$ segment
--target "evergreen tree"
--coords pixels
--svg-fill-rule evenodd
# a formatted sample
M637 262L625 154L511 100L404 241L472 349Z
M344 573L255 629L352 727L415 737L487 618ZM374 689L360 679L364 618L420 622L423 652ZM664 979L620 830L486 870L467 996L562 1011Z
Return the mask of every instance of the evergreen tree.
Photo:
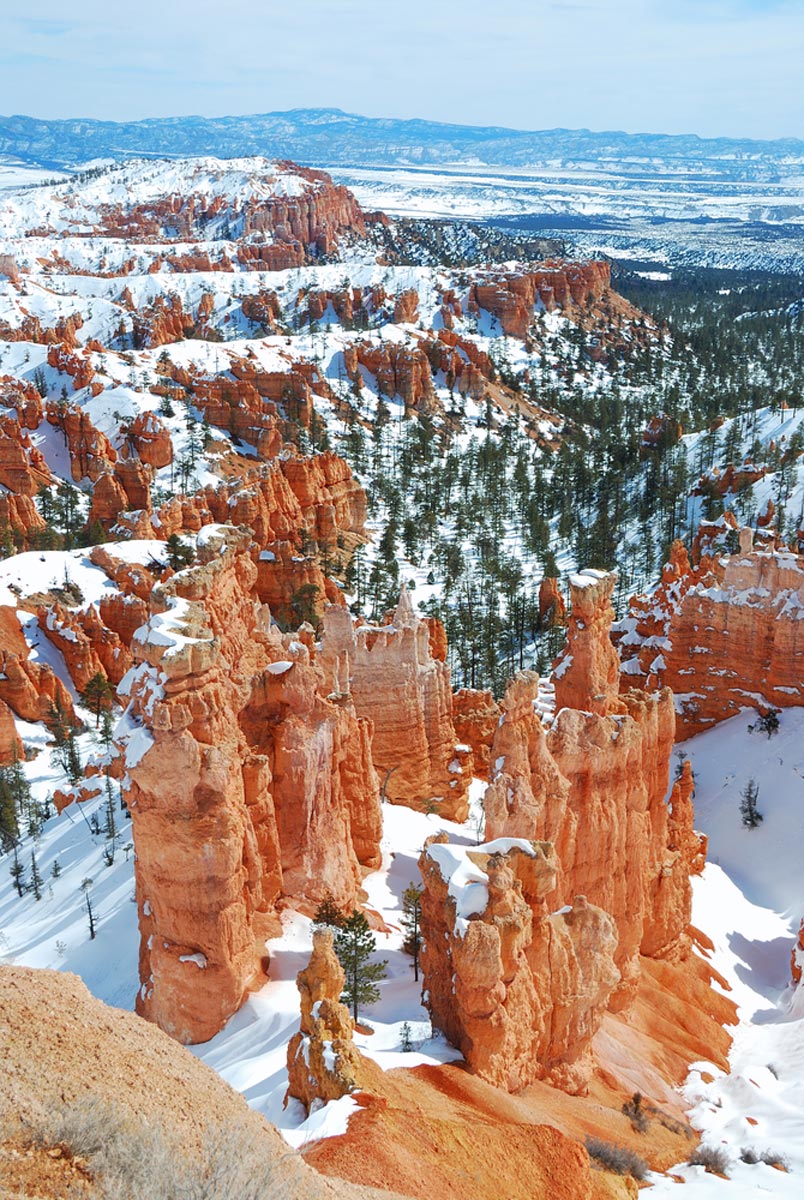
M369 959L376 949L376 940L364 915L356 908L335 934L334 946L336 954L345 972L345 984L341 1000L351 1008L354 1021L358 1021L359 1005L371 1005L379 999L379 989L375 984L386 977L387 960L371 963Z
M0 775L0 852L5 853L15 845L19 836L19 826L15 801L5 770L1 770Z
M313 923L315 927L330 927L336 929L343 928L345 917L335 903L332 893L328 890L324 898L318 906L314 916Z
M38 901L41 899L42 891L42 878L38 868L34 851L32 849L31 856L31 878L30 887L34 894L35 900Z
M90 940L94 940L96 933L96 928L95 917L90 895L90 890L93 883L92 878L87 877L82 880L80 887L84 894L88 918Z
M413 957L414 979L418 982L419 974L419 954L422 943L420 927L422 887L412 883L404 890L402 900L403 912L401 922L406 932L402 948Z
M763 815L757 810L757 802L759 791L758 784L751 778L746 785L741 795L740 811L744 827L754 829L763 821Z
M401 1033L401 1050L404 1052L410 1052L413 1050L412 1031L409 1022L405 1021L402 1026Z
M13 862L10 868L10 873L15 887L19 897L23 896L26 889L26 885L24 879L24 866L19 862L17 844L15 843L13 847Z
M99 725L101 712L111 704L115 692L104 672L98 671L88 681L82 694L84 702L96 718L96 729Z
M184 544L181 538L177 533L173 533L166 539L166 553L168 563L172 570L179 571L190 564L194 557L192 549Z

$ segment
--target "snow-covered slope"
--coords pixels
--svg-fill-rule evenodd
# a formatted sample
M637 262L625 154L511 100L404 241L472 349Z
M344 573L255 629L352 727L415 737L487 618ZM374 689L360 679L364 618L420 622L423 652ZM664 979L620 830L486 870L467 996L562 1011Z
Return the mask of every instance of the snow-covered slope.
M761 1195L791 1199L801 1197L804 1172L804 1014L799 1003L791 1008L790 953L804 908L801 859L804 842L804 712L795 708L781 714L779 733L770 738L747 729L755 714L747 712L678 747L692 761L696 782L696 825L709 836L709 861L702 878L694 882L693 921L715 944L710 960L731 986L741 1020L734 1037L728 1076L705 1062L692 1068L684 1092L696 1128L701 1129L703 1145L726 1152L729 1182L696 1167L681 1166L678 1171L688 1182L683 1194L697 1200L719 1197L741 1199ZM759 785L758 805L764 820L755 830L743 827L740 815L740 796L751 779ZM752 1164L741 1161L743 1151L769 1152L788 1161L789 1174L761 1162ZM655 1180L656 1195L676 1195L676 1185L668 1179Z

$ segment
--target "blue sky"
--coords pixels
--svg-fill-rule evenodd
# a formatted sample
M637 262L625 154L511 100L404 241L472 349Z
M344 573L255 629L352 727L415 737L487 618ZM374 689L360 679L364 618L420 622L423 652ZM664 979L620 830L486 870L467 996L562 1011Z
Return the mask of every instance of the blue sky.
M116 10L107 0L37 1L3 0L0 10L0 114L24 113L48 118L84 116L119 120L196 113L212 116L329 105L373 116L411 117L532 129L563 127L761 137L804 136L804 0L547 0L282 0L143 0Z

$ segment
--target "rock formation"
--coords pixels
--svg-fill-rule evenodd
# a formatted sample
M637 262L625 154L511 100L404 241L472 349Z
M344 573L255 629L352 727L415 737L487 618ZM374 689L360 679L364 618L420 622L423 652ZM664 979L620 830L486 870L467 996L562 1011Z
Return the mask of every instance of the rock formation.
M759 703L778 708L804 704L804 580L804 558L771 542L754 547L755 533L749 529L739 531L739 551L724 555L703 536L711 531L703 527L697 542L694 567L681 542L675 542L661 582L652 595L635 597L617 632L623 674L651 689L669 685L674 691L680 737L687 737L736 714L742 707Z
M802 977L802 963L804 963L804 919L802 919L796 943L791 951L791 977L794 985L800 985Z
M424 413L430 413L441 409L435 393L429 359L420 346L409 346L395 342L361 342L344 349L344 367L350 378L359 380L359 366L375 376L380 394L390 397L400 396L406 407Z
M570 577L571 608L566 648L559 656L554 667L556 709L569 708L584 709L604 716L616 702L619 690L619 658L609 638L609 631L615 614L610 603L617 575L593 570L584 570Z
M523 270L517 273L495 272L487 280L471 285L469 310L485 309L497 318L505 334L523 339L527 336L537 306L551 313L556 307L586 306L590 297L597 300L610 286L610 265L603 260L584 263L563 262L559 263L547 262L535 270Z
M521 672L508 687L489 753L489 785L485 793L486 854L505 849L507 861L483 860L456 846L431 845L421 863L428 896L423 911L425 985L436 1022L486 1078L511 1088L546 1075L570 1091L583 1086L583 1055L605 1007L616 1012L633 1002L640 978L640 955L674 962L689 954L690 874L702 870L706 842L693 831L692 774L687 763L670 791L668 784L675 720L671 691L618 693L617 659L609 639L613 575L588 571L570 579L573 604L566 650L557 662L556 714L546 731L537 710L539 677L533 672ZM578 960L597 953L602 975L580 980L572 951L554 926L559 915L587 939ZM507 932L501 941L480 926L503 914ZM539 886L530 890L521 867L539 861ZM530 965L523 985L511 964L521 950ZM512 840L531 857L511 862ZM552 1034L549 1044L540 1040L543 1021ZM506 936L515 948L506 967Z
M329 891L343 908L355 902L364 871L379 866L380 813L377 781L370 757L370 725L356 716L348 698L324 699L306 646L292 635L280 635L256 593L257 569L248 551L250 532L217 527L200 538L200 564L157 586L150 597L151 617L131 640L136 665L120 686L132 700L116 736L125 746L127 794L137 849L137 893L140 912L142 984L137 1009L183 1042L207 1041L238 1006L260 960L255 944L280 894L313 906Z
M99 1196L102 1184L83 1169L87 1161L66 1153L60 1143L67 1124L84 1131L96 1120L101 1163L110 1159L128 1163L128 1178L119 1179L121 1196L190 1194L212 1178L222 1179L230 1197L289 1195L298 1200L403 1200L400 1196L353 1185L337 1178L324 1178L281 1138L280 1134L210 1067L132 1013L107 1006L91 996L81 980L69 973L3 965L0 978L0 1194L34 1196L47 1200L63 1200L68 1196ZM84 1153L94 1153L84 1134Z
M670 689L648 693L633 689L620 694L616 655L609 638L613 576L596 571L571 578L572 603L566 648L556 663L556 717L546 733L535 710L539 680L531 673L522 673L512 683L502 704L505 714L491 747L491 783L484 802L487 837L518 836L553 842L560 865L551 905L569 904L580 892L614 916L618 930L617 965L623 977L616 1002L628 1003L637 980L639 953L670 958L686 954L691 897L689 873L697 867L702 843L692 829L691 778L684 776L668 801L670 763L676 722Z
M14 609L0 605L0 699L21 719L31 722L43 721L49 726L53 724L55 712L59 711L69 720L75 719L71 697L67 689L48 664L31 659L29 647Z
M22 742L17 732L12 711L4 701L0 701L0 766L5 766L23 759L24 753Z
M548 843L502 838L472 850L444 844L438 837L429 841L419 861L425 888L422 900L422 926L425 942L422 958L429 1006L435 1023L462 1052L474 1074L513 1092L543 1077L570 1091L584 1090L584 1073L579 1064L602 1020L610 994L620 977L613 958L617 938L614 920L579 896L570 908L550 914L543 901L554 889L557 866L553 847Z
M313 950L308 966L297 975L301 1006L301 1029L288 1044L287 1060L289 1085L287 1095L301 1101L309 1112L311 1106L335 1100L355 1090L360 1080L362 1060L352 1040L353 1022L348 1010L340 1001L345 979L344 973L333 948L333 932L327 929L316 929L313 933Z
M330 608L325 615L323 647L319 660L328 692L350 696L359 715L369 718L373 724L372 757L381 782L385 800L425 810L431 807L449 819L461 822L468 816L468 789L472 776L471 750L457 740L452 718L452 702L449 667L431 655L428 624L416 616L408 591L404 587L392 621L388 625L354 627L349 611Z
M472 752L474 773L481 778L488 778L491 745L501 716L501 709L490 691L467 688L463 688L453 694L452 703L452 713L456 734L460 744L468 745Z

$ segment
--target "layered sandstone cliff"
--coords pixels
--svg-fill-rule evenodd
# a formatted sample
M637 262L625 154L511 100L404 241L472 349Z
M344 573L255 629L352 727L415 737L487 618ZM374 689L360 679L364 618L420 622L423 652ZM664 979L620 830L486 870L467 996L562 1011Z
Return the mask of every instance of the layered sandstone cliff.
M503 838L469 850L448 845L437 838L429 842L419 862L425 887L422 902L422 923L426 940L422 958L429 1006L437 1025L464 1054L473 1073L512 1092L544 1077L571 1091L584 1089L584 1073L579 1064L599 1026L619 975L613 956L617 940L615 923L607 914L578 896L571 907L551 913L543 901L553 891L558 863L550 843Z
M429 625L415 614L408 591L404 588L392 619L387 625L355 627L348 611L330 608L325 615L323 648L319 658L327 689L335 695L350 695L358 714L371 719L373 730L371 754L382 785L383 797L391 802L426 810L430 809L451 820L464 821L468 814L468 789L472 776L471 749L457 740L452 717L452 697L448 664L432 656Z
M603 261L547 263L534 270L523 269L517 272L496 272L486 280L473 284L470 293L469 308L484 309L498 319L505 335L526 338L537 308L551 312L557 307L583 306L601 297L610 286L610 265Z
M588 571L570 580L572 606L566 650L556 664L556 714L547 730L538 711L538 675L523 671L512 681L503 699L489 757L489 783L484 800L488 854L498 850L511 859L513 840L531 859L485 860L455 846L431 846L421 864L428 894L423 910L425 981L435 1022L464 1050L476 1070L503 1086L520 1087L530 1079L549 1077L568 1089L583 1088L583 1058L604 1009L619 1011L634 1001L640 979L640 955L676 961L689 954L690 874L702 868L706 843L693 831L692 778L688 764L670 790L668 773L676 726L671 692L618 691L617 659L609 638L614 575ZM574 974L576 961L554 927L559 916L587 938L578 960L584 968L589 954L601 967L601 976L584 980ZM533 860L540 862L539 887L530 891L520 864L532 869ZM480 927L498 916L505 916L502 942ZM549 1046L542 1039L541 1028L552 1031ZM506 961L505 937L514 948Z
M681 542L675 542L661 582L652 595L633 598L627 617L618 624L618 643L625 676L653 690L668 685L675 694L680 737L690 736L736 714L743 707L758 704L780 708L804 703L804 558L771 542L756 546L752 529L739 531L739 550L731 554L707 553L701 537L694 566Z

